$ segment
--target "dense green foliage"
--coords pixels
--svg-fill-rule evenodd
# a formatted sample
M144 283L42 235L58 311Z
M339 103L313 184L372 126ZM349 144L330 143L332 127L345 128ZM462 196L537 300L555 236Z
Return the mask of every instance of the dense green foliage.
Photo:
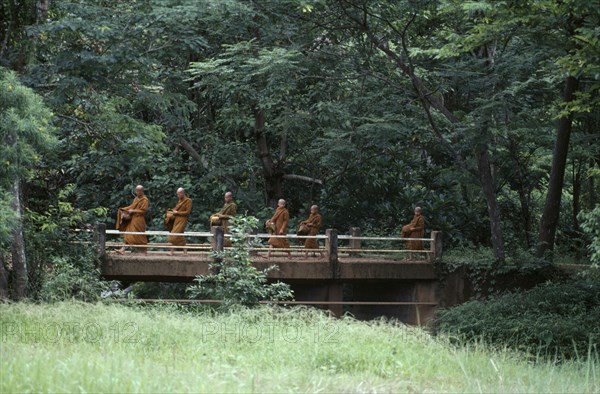
M427 230L442 230L445 250L484 252L467 265L475 298L507 289L529 288L539 279L560 279L550 257L598 263L600 254L599 218L600 152L600 7L590 0L484 0L470 1L448 0L161 0L123 1L91 0L0 1L0 297L7 297L7 288L20 289L12 298L28 297L55 301L67 298L94 300L101 289L94 250L75 243L90 240L74 229L89 229L98 221L113 227L117 207L130 203L133 186L143 183L150 201L148 229L161 229L165 209L174 205L176 188L183 187L195 202L187 230L207 230L209 215L217 210L225 191L232 190L240 211L264 220L271 215L274 200L286 197L294 226L314 202L320 206L326 228L360 227L364 234L397 235L417 204L423 208ZM566 307L558 310L573 320L558 328L548 322L559 313L536 304L546 296L562 307L557 284L506 297L464 305L469 318L489 316L490 334L478 322L470 323L447 312L444 329L518 348L541 345L568 355L569 337L585 353L583 331L567 336L573 322L592 332L582 308L570 315ZM241 241L231 255L223 254L216 275L200 278L193 294L251 304L262 298L290 296L287 287L265 288L264 273L253 271ZM536 308L522 323L519 316L497 325L493 311L509 309L516 298L521 308ZM592 302L585 291L573 284L566 287L575 305ZM181 286L162 287L163 292L181 292ZM449 258L450 269L465 265ZM537 248L538 259L528 253Z
M341 230L360 225L366 232L393 233L409 218L414 204L423 206L429 229L442 230L450 244L494 245L495 259L504 257L498 249L534 248L552 156L557 117L571 115L573 134L562 196L557 243L560 252L582 257L586 240L576 215L583 209L592 210L597 204L597 170L599 158L597 140L598 112L598 10L585 0L521 2L395 1L228 1L154 0L139 2L108 2L101 0L51 1L48 13L25 13L28 3L0 2L12 23L2 22L2 37L8 37L0 58L20 72L21 79L41 95L54 113L60 142L43 167L36 171L28 195L32 212L43 212L63 187L75 186L70 202L80 209L107 208L106 222L112 226L116 208L129 202L132 186L144 183L151 205L148 217L152 227L159 227L164 209L174 203L174 190L182 185L195 201L189 229L206 229L208 215L218 207L223 191L233 190L241 210L265 220L274 199L286 196L293 217L303 217L312 203L321 204L326 226ZM561 94L566 74L578 77L578 86L574 101L564 102Z
M518 250L509 253L504 264L500 265L494 260L491 250L487 248L474 249L470 248L455 248L444 256L443 263L437 265L438 274L442 279L451 274L460 273L464 279L463 295L465 299L484 299L491 295L496 295L506 292L529 289L539 284L549 282L562 282L568 278L568 273L554 263L533 256L529 253Z
M26 247L29 261L30 291L30 297L37 298L47 301L59 301L73 299L85 301L94 301L98 299L102 289L108 286L100 277L98 253L94 244L90 244L91 234L85 230L92 230L85 227L86 223L92 222L105 215L104 210L100 209L85 211L75 208L66 200L69 194L69 189L65 189L65 193L61 193L58 203L49 205L45 214L28 213L28 230L26 234ZM73 228L82 228L82 232L73 231Z
M258 221L255 217L240 215L231 218L230 223L232 248L221 252L214 252L215 261L209 265L212 274L196 276L194 284L187 289L191 298L222 300L221 308L226 309L236 305L255 306L262 300L280 301L293 299L293 293L289 285L281 282L267 283L267 274L278 266L272 266L266 269L260 270L253 266L250 249L257 241L248 239L248 235L257 228Z
M600 265L600 206L598 206L589 212L581 212L580 215L583 220L582 223L582 228L585 233L589 234L591 241L588 247L591 255L590 258L593 264L597 267Z
M51 149L53 143L52 128L49 124L51 118L51 114L38 95L31 89L23 85L15 73L0 66L0 253L5 251L11 240L10 236L16 221L21 219L14 204L15 199L14 190L15 183L20 179L31 180L35 175L33 168L40 163L41 155Z
M574 358L597 354L600 335L600 285L597 278L586 278L562 283L549 283L524 292L511 292L486 300L471 301L456 307L440 311L436 321L436 328L439 333L455 336L459 341L484 342L499 347L507 347L537 356L544 355L561 358Z
M385 321L359 322L349 318L333 320L317 310L268 308L246 309L220 314L184 309L168 304L160 307L65 303L49 305L0 304L0 325L2 329L2 352L11 356L0 358L1 392L254 392L427 392L598 392L600 371L597 357L583 362L566 362L558 364L541 360L537 363L525 361L506 351L489 351L479 344L457 349L443 338L433 338L419 330Z
M173 188L181 185L205 203L197 208L192 221L201 227L224 189L233 189L247 210L259 214L272 185L283 181L283 196L292 196L292 212L302 212L311 201L327 202L326 215L330 226L375 225L394 231L397 217L405 217L413 204L425 205L432 227L452 231L451 239L485 243L485 204L480 195L472 151L479 144L489 144L496 172L499 197L502 214L509 221L520 221L513 213L531 211L520 226L506 226L510 239L527 239L534 230L535 214L543 190L544 156L550 155L552 118L560 89L561 68L593 76L594 32L587 25L594 17L581 1L569 5L586 20L577 33L590 38L573 53L566 50L572 39L564 31L563 9L549 1L515 7L511 3L496 6L484 1L462 4L450 1L414 3L311 2L290 1L261 3L160 1L137 3L109 3L98 1L56 2L52 6L48 21L29 30L37 40L37 57L24 77L41 91L58 115L66 174L55 174L55 183L77 182L79 204L113 208L127 199L121 194L137 183L145 183L156 211L169 203ZM372 41L364 41L356 17L365 12L372 33L382 41L405 46L396 52L410 61L426 85L434 85L461 123L452 127L433 114L434 129L398 65ZM263 114L267 163L255 155L261 135L257 131L257 113ZM583 174L596 149L592 146L573 159ZM288 175L302 175L323 181L304 183ZM595 125L596 118L582 118L582 137L588 120ZM98 183L115 193L97 193ZM319 21L335 14L339 17L324 25ZM581 109L597 115L596 107Z

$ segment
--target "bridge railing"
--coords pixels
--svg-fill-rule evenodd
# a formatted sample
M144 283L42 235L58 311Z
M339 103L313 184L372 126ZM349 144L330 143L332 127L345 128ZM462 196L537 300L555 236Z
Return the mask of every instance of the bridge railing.
M323 234L312 236L302 236L294 234L280 235L275 235L260 233L248 234L248 240L254 239L260 241L259 245L250 246L251 253L256 256L260 253L270 252L277 256L289 253L293 256L304 255L308 253L320 258L325 258L329 260L341 258L385 258L397 260L401 258L420 256L429 261L441 258L442 252L441 232L432 231L430 238L414 238L362 236L360 228L352 228L349 234L338 234L337 230L329 229ZM224 233L222 227L213 227L210 232L195 232L173 233L166 231L124 232L116 230L107 230L104 224L99 224L94 231L94 238L98 245L100 254L105 255L108 251L120 249L124 246L138 250L157 252L183 250L190 254L201 254L206 255L214 251L222 251L227 249L225 240L232 236ZM110 237L122 237L126 235L144 235L154 238L181 237L197 240L185 245L173 245L167 242L149 242L145 245L125 245L121 242L106 239ZM290 248L273 248L268 244L267 239L287 239L290 244ZM422 241L425 247L421 250L411 250L406 247L408 241ZM317 241L318 249L306 249L303 244L306 239L313 239Z
M421 258L428 261L433 261L442 257L442 241L441 232L437 231L432 231L430 237L426 238L387 237L375 236L363 236L360 228L353 227L347 235L338 235L339 244L338 253L340 258L387 258L397 260L403 258L409 258L413 260Z
M308 235L298 235L294 234L278 235L262 233L256 233L254 234L249 234L248 237L256 241L250 249L253 254L256 255L260 253L269 252L276 256L280 256L289 254L293 256L301 256L307 253L314 253L316 257L324 258L330 254L327 248L327 235L316 235L312 236ZM289 248L273 247L268 243L271 239L275 240L282 239L286 239L288 242ZM304 245L305 241L310 239L315 240L317 246L316 248L306 249Z

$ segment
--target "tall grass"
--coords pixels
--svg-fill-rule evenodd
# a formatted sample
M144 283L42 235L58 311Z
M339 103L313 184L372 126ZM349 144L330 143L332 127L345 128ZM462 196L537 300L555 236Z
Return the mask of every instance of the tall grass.
M301 308L292 310L265 307L220 314L190 310L175 306L147 307L112 304L84 304L67 302L49 305L15 304L0 306L1 351L0 392L322 392L340 391L363 392L417 391L422 392L600 392L600 374L597 357L592 357L586 362L567 362L560 364L548 362L530 363L507 351L489 351L480 346L456 347L441 338L434 339L421 330L383 321L361 322L348 318L335 321L319 311Z

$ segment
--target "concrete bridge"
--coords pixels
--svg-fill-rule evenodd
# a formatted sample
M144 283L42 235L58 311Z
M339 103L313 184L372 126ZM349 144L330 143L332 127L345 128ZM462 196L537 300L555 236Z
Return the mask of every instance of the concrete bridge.
M295 304L314 305L327 308L338 316L348 311L360 319L369 319L381 316L393 317L409 324L421 325L431 319L437 307L451 305L459 301L457 295L462 293L462 279L456 276L447 277L441 282L435 266L441 263L442 253L441 233L433 231L430 238L422 238L427 249L413 252L404 248L405 237L370 237L362 236L359 228L352 228L349 234L338 234L338 230L328 229L324 235L310 236L285 235L293 246L289 249L270 249L266 247L252 247L251 252L255 268L262 269L275 265L279 268L270 272L268 277L272 282L277 280L290 284L295 294ZM101 273L107 279L129 283L137 281L190 282L198 275L209 274L209 264L213 262L212 252L224 250L225 239L230 236L219 227L214 227L211 232L189 232L182 234L189 240L185 248L152 241L148 245L128 246L130 250L121 255L115 251L123 246L120 236L127 234L140 234L108 230L100 224L95 231L95 239L98 244L102 262ZM312 250L305 256L306 251L298 242L308 238L318 239L321 247L317 250ZM170 233L162 231L148 231L143 233L150 238L165 238ZM266 234L251 234L262 241L274 236Z

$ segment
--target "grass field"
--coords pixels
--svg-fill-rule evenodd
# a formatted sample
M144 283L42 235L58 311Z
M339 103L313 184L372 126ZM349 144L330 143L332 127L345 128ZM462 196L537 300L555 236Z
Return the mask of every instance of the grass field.
M528 361L513 353L487 350L480 347L454 347L443 339L433 339L421 330L384 322L361 322L350 319L334 320L319 312L305 309L292 310L264 308L221 314L185 310L175 306L147 307L112 304L83 304L70 302L57 304L0 304L1 351L0 392L266 392L600 392L600 372L597 357L585 362L566 362L561 364Z

